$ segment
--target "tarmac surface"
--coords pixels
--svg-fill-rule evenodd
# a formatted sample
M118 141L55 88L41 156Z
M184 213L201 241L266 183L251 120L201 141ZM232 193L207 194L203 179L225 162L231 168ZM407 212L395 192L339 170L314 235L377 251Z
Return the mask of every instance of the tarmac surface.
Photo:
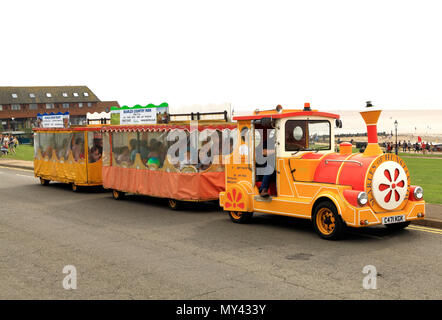
M110 193L98 188L88 188L74 194L68 185L52 183L48 186L41 186L30 171L0 167L0 299L442 299L442 230L416 226L394 233L381 226L349 231L347 237L340 241L326 241L316 235L309 221L257 213L250 225L233 224L216 204L190 204L180 211L171 211L164 200L132 195L122 201L113 200ZM77 272L77 290L63 289L63 267L73 265ZM364 276L363 269L367 264L377 268L376 289L363 289Z

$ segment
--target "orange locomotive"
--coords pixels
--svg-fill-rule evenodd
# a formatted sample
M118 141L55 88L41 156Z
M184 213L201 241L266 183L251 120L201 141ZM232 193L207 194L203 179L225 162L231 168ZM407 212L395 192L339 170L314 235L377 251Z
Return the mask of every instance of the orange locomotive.
M236 117L238 128L238 142L233 153L225 159L226 165L225 191L220 193L220 204L229 214L233 222L244 223L250 220L254 212L259 212L311 219L318 234L325 239L336 239L342 235L346 226L361 227L383 224L392 229L398 229L407 227L411 220L423 219L425 212L425 204L422 187L410 185L410 174L405 162L395 154L384 154L378 145L377 136L377 122L381 111L368 109L361 114L367 126L368 136L368 145L363 153L352 153L352 146L348 143L341 143L339 153L334 153L334 124L341 125L339 115L315 111L306 103L303 110L282 110L281 106L271 111L255 111L253 115ZM261 197L259 189L262 182L258 173L260 152L271 137L275 141L273 169L275 177L268 189L269 197Z

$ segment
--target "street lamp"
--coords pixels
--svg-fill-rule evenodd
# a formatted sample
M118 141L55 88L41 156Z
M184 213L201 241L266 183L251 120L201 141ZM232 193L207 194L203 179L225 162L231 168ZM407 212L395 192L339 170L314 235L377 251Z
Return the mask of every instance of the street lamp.
M395 148L395 154L398 155L398 146L397 135L397 131L398 123L396 119L394 123L395 127L395 133L396 137Z

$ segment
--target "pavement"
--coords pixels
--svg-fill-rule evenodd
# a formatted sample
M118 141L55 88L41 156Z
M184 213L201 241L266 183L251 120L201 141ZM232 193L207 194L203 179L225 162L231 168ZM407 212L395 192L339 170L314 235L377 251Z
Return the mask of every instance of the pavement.
M162 199L131 195L126 200L114 201L111 194L99 188L91 188L74 194L68 185L57 183L42 186L30 171L0 167L0 299L253 299L442 299L442 230L413 225L396 233L382 226L350 230L345 239L340 241L326 241L316 235L310 221L265 214L256 214L249 225L234 224L218 206L209 203L189 204L181 211L170 210ZM74 267L76 272L76 289L68 290L63 287L67 276L72 277ZM369 275L376 277L376 283L367 280L366 266L377 268ZM375 284L376 289L365 289L363 283Z
M7 167L23 169L30 170L34 171L33 163L34 165L33 161L19 160L8 159L4 159L0 158L0 166Z
M442 205L438 204L430 204L426 203L426 216L424 220L415 221L411 223L413 224L442 229ZM2 159L0 157L0 166L30 170L33 170L33 162L31 161L18 160Z

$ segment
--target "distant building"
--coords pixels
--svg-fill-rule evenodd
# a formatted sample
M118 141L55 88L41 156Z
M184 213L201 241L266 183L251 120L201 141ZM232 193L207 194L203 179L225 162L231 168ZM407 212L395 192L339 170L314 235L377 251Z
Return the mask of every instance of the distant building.
M86 120L86 114L89 112L109 112L111 106L119 106L118 101L102 101L86 86L51 86L47 87L0 87L0 126L5 130L20 130L33 127L36 122L37 113L47 113L70 112L70 124L83 124Z

